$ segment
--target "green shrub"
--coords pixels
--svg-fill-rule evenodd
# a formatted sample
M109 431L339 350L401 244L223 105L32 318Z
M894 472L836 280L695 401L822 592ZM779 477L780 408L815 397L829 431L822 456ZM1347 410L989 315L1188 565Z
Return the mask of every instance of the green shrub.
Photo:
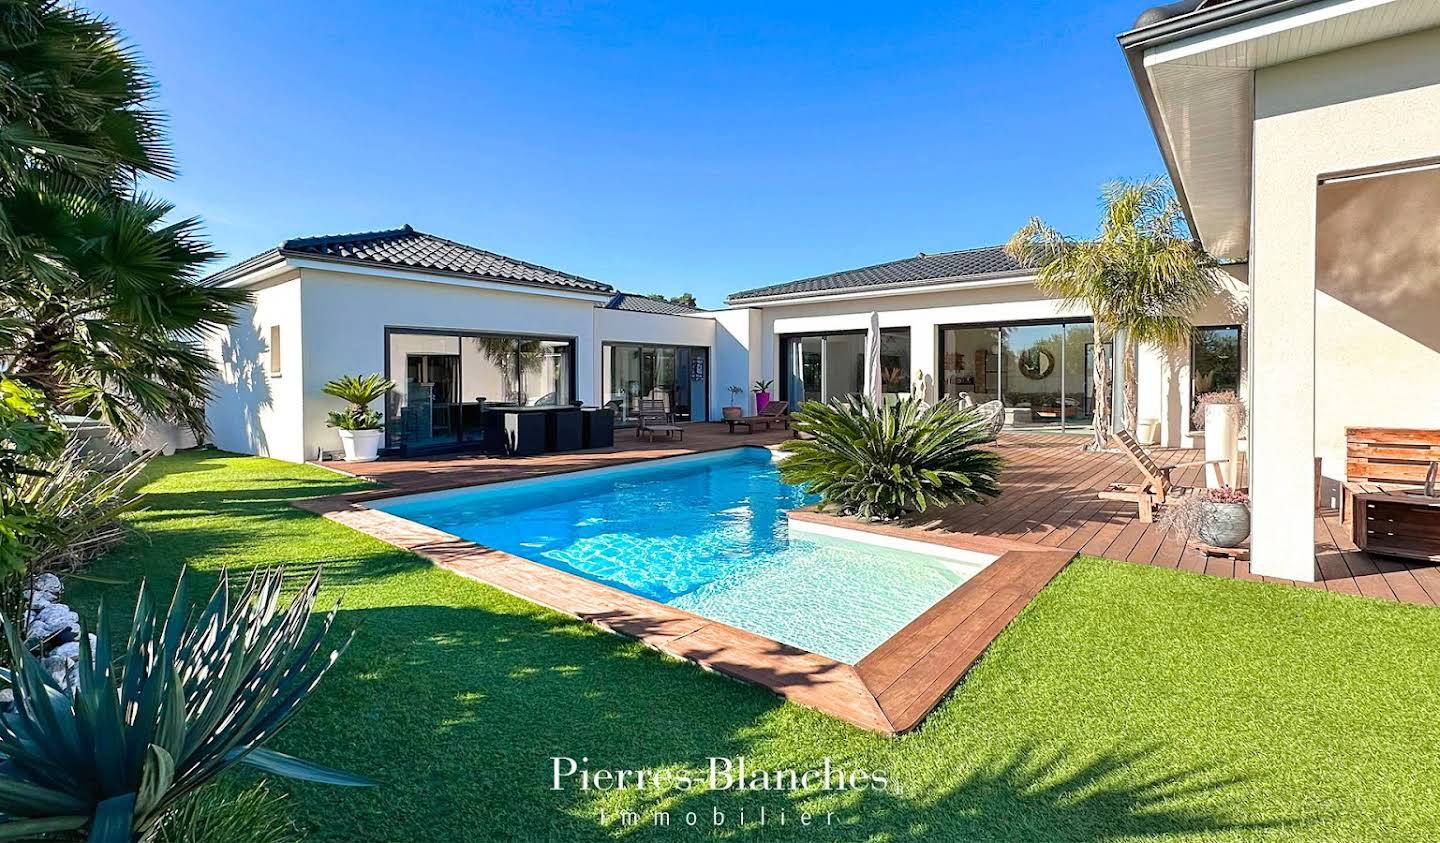
M21 481L45 473L35 464L54 458L64 444L64 433L42 393L16 380L0 376L0 576L22 575L30 556L27 545L45 534L47 523L33 514L19 497L18 491Z
M209 782L236 763L246 763L273 774L338 785L366 786L372 783L261 747L291 718L344 648L322 655L322 644L336 614L333 609L317 631L306 632L320 582L318 571L283 612L279 605L283 574L278 570L252 574L238 601L233 601L226 576L202 611L191 613L183 570L168 612L159 613L142 582L126 649L113 665L109 618L102 603L93 650L83 628L79 641L77 681L68 693L25 648L12 621L2 619L13 666L0 672L0 683L8 684L15 701L0 720L0 840L88 830L90 843L129 843L146 837L182 796Z
M271 792L263 781L242 790L234 791L220 784L208 785L184 797L159 823L154 843L298 843L303 837L285 812L284 795Z
M789 455L779 463L784 481L803 485L822 498L819 508L873 520L886 520L934 506L979 502L1000 494L997 479L1004 463L996 453L977 446L988 438L987 420L973 409L965 409L950 399L930 407L918 398L907 398L881 409L867 397L851 396L822 403L808 400L792 413L792 426L800 433L814 438L786 442L780 449Z

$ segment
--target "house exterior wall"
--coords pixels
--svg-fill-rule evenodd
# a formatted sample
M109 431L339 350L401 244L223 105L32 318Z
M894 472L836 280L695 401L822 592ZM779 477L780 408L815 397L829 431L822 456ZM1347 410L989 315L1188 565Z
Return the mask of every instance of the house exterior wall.
M342 375L385 371L385 327L402 327L545 335L575 339L576 396L592 403L598 391L598 343L595 330L595 301L517 291L479 290L462 285L367 275L328 270L303 269L302 278L304 293L299 310L306 330L303 351L303 404L297 426L302 432L304 458L313 459L320 449L333 450L340 446L335 431L326 426L327 412L342 409L342 402L322 393L325 383Z
M206 349L219 368L206 409L213 444L225 450L299 462L304 459L305 447L300 421L303 417L302 282L298 272L253 287L251 304L237 309L236 324L207 336ZM280 374L272 374L270 339L272 326L280 327Z
M1342 480L1345 425L1435 426L1440 392L1440 356L1431 348L1316 289L1316 197L1321 177L1440 157L1440 62L1440 30L1431 30L1260 70L1256 75L1252 258L1251 480L1254 516L1252 570L1274 576L1313 580L1313 456L1322 456L1325 477Z
M1067 310L1026 282L968 289L865 297L832 301L815 300L750 308L760 313L759 336L750 349L752 367L761 370L754 378L781 378L780 337L791 334L868 329L870 312L878 312L881 328L909 327L911 347L910 381L932 402L938 400L941 375L939 358L942 327L956 325L980 325L1089 316L1085 310ZM1147 346L1137 351L1137 381L1139 417L1161 419L1162 445L1194 447L1198 440L1188 430L1189 372L1189 348L1169 351ZM1244 322L1245 268L1228 267L1222 283L1225 291L1214 299L1195 320L1200 325L1230 325Z
M878 312L881 329L905 327L910 329L912 383L918 377L927 401L938 400L939 329L943 324L986 324L1084 314L1062 311L1055 301L1042 295L1029 283L1010 283L1005 285L931 293L913 293L826 301L821 299L761 306L760 377L778 379L781 371L780 340L783 335L868 329L870 312Z
M749 397L751 385L762 377L762 356L760 350L762 331L762 311L757 308L738 308L713 313L716 335L715 360L712 366L712 416L720 418L722 408L736 402L748 411L754 409ZM738 386L742 390L738 397L732 397L729 386Z

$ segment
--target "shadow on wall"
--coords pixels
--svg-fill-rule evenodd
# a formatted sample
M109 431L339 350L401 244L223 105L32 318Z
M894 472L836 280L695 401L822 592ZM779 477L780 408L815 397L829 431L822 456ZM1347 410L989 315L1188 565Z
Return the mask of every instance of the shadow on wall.
M1436 224L1440 219L1440 170L1433 169L1321 184L1318 191L1316 289L1435 351L1440 351L1440 283L1440 238L1436 238Z
M261 411L272 403L269 385L261 364L267 353L267 344L250 317L251 311L241 311L239 322L230 328L220 342L220 376L214 380L207 415L215 442L224 449L244 453L269 454L268 442L260 419Z

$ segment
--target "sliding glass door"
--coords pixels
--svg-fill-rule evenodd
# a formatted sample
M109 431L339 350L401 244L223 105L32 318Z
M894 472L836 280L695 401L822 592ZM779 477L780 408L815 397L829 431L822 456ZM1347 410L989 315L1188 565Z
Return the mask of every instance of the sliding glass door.
M708 349L704 347L666 346L646 346L635 344L605 344L603 386L605 403L616 411L616 424L633 424L642 399L662 400L678 421L704 420L708 418Z
M574 344L572 340L472 332L393 328L385 331L385 374L397 384L386 399L386 447L404 452L451 449L469 443L480 443L486 438L485 411L486 406L566 406L574 395Z
M1053 322L982 326L954 326L941 329L941 395L947 397L966 396L977 404L999 399L1005 406L1006 425L1013 429L1030 428L1068 430L1088 427L1093 420L1096 399L1093 383L1093 329L1090 321L1059 321Z
M779 379L779 397L795 405L806 400L824 400L863 392L867 334L862 330L810 335L788 335L781 338L782 373ZM888 402L909 394L910 336L908 328L882 329L880 352L882 389Z

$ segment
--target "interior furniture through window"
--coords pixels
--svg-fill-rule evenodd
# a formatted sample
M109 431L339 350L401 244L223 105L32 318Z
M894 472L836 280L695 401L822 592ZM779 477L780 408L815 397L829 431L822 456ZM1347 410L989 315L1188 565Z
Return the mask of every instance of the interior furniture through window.
M677 422L709 419L708 347L646 345L622 343L606 343L603 352L603 401L615 411L616 424L628 426L637 423L641 400L660 400Z
M574 370L574 339L477 332L389 327L385 333L385 375L397 384L386 399L386 449L405 454L494 446L495 428L484 419L488 407L568 407L575 393Z
M1096 400L1093 384L1093 328L1090 320L1063 320L1006 324L941 326L939 394L943 397L968 396L976 405L999 399L1005 406L1006 427L1012 428L1084 429L1092 424Z
M858 394L863 391L867 332L863 330L781 336L781 370L779 378L779 398L790 402L792 408L804 400L827 400L849 394ZM883 328L880 333L881 341L880 357L882 389L888 402L910 394L910 328Z

